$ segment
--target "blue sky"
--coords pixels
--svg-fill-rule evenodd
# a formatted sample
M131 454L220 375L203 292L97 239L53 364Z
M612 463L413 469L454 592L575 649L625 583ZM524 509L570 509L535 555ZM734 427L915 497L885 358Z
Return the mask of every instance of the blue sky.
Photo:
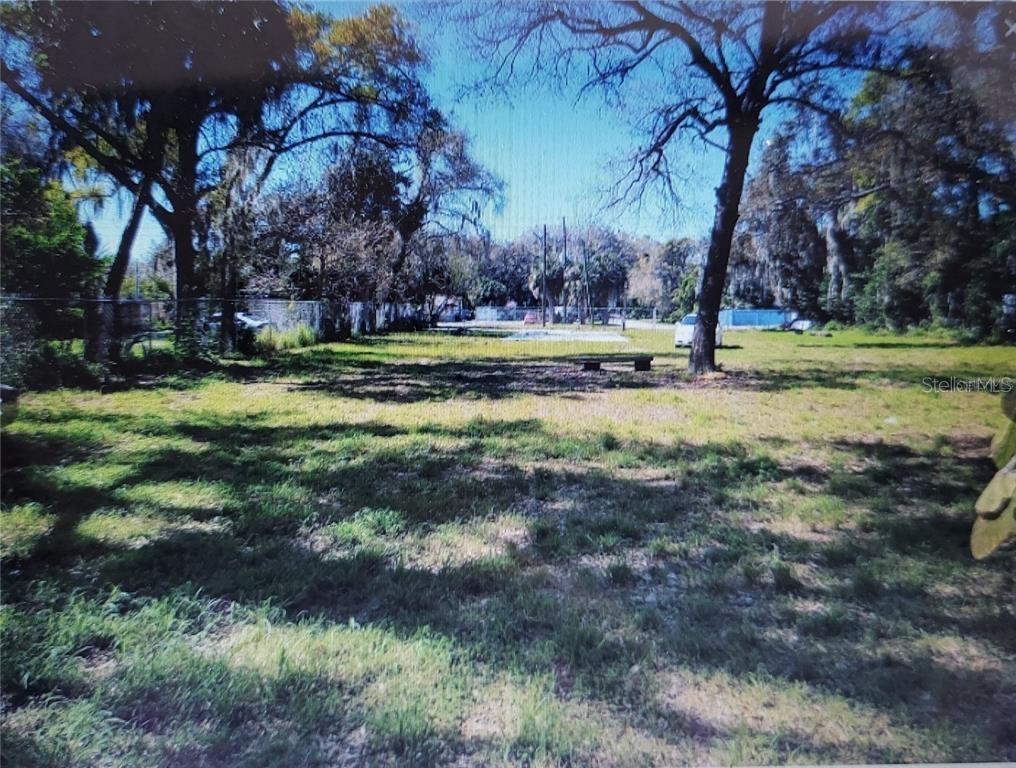
M463 56L455 37L418 13L411 3L405 10L420 26L420 39L428 42L432 66L425 80L436 102L471 138L474 156L506 183L506 204L500 212L486 211L484 222L497 240L509 240L543 225L559 227L563 216L571 226L596 223L663 240L675 237L705 235L711 220L713 191L719 180L722 159L716 150L688 149L683 158L689 180L681 185L682 205L664 212L650 201L639 210L634 206L604 212L602 190L615 180L610 164L623 159L633 140L622 114L601 104L593 95L576 104L573 94L554 93L543 87L516 89L509 100L461 96L461 88L479 73L479 64ZM93 221L103 249L114 251L130 208L129 201L113 199L99 212L84 212ZM154 246L163 240L163 232L151 216L146 215L134 247L134 259L146 260ZM358 11L364 4L323 5L337 16Z
M694 181L683 189L684 205L664 215L651 199L639 211L634 205L604 211L605 191L617 180L618 166L633 146L633 139L622 115L590 96L576 104L573 94L552 93L538 87L513 93L510 101L471 97L455 100L457 78L444 71L454 60L449 56L435 61L432 90L453 116L454 122L470 135L475 156L506 183L506 205L500 213L488 215L486 222L497 239L513 238L543 224L558 226L563 216L572 224L599 223L663 240L678 236L706 234L712 211L712 191L719 179L722 159L718 153L686 153L692 167Z

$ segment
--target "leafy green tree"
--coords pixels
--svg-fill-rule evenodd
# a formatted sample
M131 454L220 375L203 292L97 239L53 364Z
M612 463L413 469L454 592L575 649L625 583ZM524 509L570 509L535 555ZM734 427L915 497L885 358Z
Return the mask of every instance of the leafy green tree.
M1016 202L1016 166L1006 137L1008 129L986 118L976 99L953 74L930 57L906 79L893 82L871 76L853 103L855 131L872 139L858 143L848 158L853 175L864 178L875 191L859 200L852 218L861 260L857 320L898 328L929 321L963 326L986 334L1000 317L1002 295L1016 278L1004 248L1008 218L1005 214Z
M471 290L471 298L474 304L503 306L513 302L517 305L529 305L534 299L529 283L531 271L538 260L542 265L542 253L538 255L532 235L506 244L495 244L485 237L468 238L461 241L461 246L476 263L475 287Z
M815 198L804 175L796 170L792 153L793 135L785 129L768 139L761 155L758 169L748 185L731 257L728 295L732 303L754 306L778 306L796 309L808 317L821 316L821 285L826 262L826 254L818 220L823 214L820 201Z
M497 193L498 183L469 157L467 141L436 117L420 140L425 146L404 157L375 145L359 143L330 167L321 179L290 186L271 196L254 216L264 221L259 236L258 283L274 276L275 290L305 297L378 301L418 299L432 282L429 265L458 262L447 254L458 254L462 230L479 231L478 215L481 204Z
M636 251L631 241L626 237L612 230L601 227L588 227L578 231L575 238L576 242L577 259L581 259L581 266L587 273L591 302L594 307L602 307L618 303L626 285L629 271L636 262Z
M546 259L544 259L543 233L535 232L515 239L510 247L528 254L529 271L528 276L528 292L522 305L530 305L535 300L540 301L541 293L546 286L546 305L552 308L559 305L569 305L575 302L577 279L575 269L569 270L570 263L565 257L563 237L559 234L547 232Z
M428 322L432 324L437 322L442 312L451 305L456 306L459 299L467 298L469 289L475 280L475 262L460 250L453 247L454 239L440 237L416 238L412 241L406 265L407 277L407 288L406 297L423 310Z
M662 245L644 239L640 242L633 243L641 253L629 271L628 279L630 299L638 305L657 308L659 318L669 318L674 312L672 297L687 274L701 258L704 251L700 243L684 238L670 241Z
M414 146L421 129L439 117L430 105L416 74L424 59L401 17L390 6L375 6L359 16L337 19L274 2L78 3L30 4L26 2L2 8L6 36L2 83L45 118L65 146L81 148L100 167L147 206L173 241L177 299L187 300L200 294L196 238L202 199L221 185L228 154L242 148L257 149L266 155L262 175L269 174L279 156L316 142L375 141L395 151ZM186 336L187 321L177 323Z
M897 329L933 322L972 329L983 335L1000 326L1002 296L1016 281L1016 266L1010 257L1011 211L1016 203L1016 164L1008 137L1016 127L1012 115L992 111L971 85L984 79L955 61L955 49L912 49L907 66L891 76L881 73L867 75L842 116L830 114L820 147L807 147L813 133L794 130L810 138L799 141L788 127L770 137L747 192L731 262L729 293L733 300L754 303L773 301L820 315Z
M82 225L69 195L58 182L47 178L43 168L29 159L7 154L0 163L0 196L3 225L0 229L0 250L4 254L0 264L0 279L4 294L46 298L80 298L94 295L106 264L85 244L89 233Z
M924 274L920 264L906 244L896 240L891 240L875 251L873 264L862 276L863 289L857 301L856 318L858 322L886 327L896 330L903 330L926 319L926 304L924 292Z
M673 309L671 314L667 319L672 322L680 319L685 315L695 311L701 274L699 266L695 266L685 273L680 283L674 291L671 300Z
M7 145L0 167L0 290L4 295L25 297L22 301L4 301L3 326L0 330L0 365L5 383L19 385L31 382L34 371L43 370L52 375L55 360L48 341L79 338L84 324L84 313L81 306L67 301L94 295L106 265L96 254L94 233L82 226L70 197L59 183L49 178L42 163L30 156L18 154ZM54 301L32 301L28 299L58 299Z

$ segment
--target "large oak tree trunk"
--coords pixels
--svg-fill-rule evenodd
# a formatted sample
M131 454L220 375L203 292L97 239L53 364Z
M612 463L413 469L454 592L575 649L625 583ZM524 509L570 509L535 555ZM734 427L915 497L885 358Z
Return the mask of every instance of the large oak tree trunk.
M177 308L175 343L178 351L186 357L196 357L200 351L197 323L198 315L197 299L199 291L196 281L196 259L197 253L194 241L195 224L197 217L197 204L195 196L198 159L197 143L198 135L197 125L185 125L177 128L179 163L176 181L177 199L174 203L174 211L170 217L170 227L173 235L176 276L176 288Z
M172 226L174 245L174 258L176 274L176 289L177 307L175 329L175 342L178 352L187 357L196 357L199 351L197 332L197 287L195 283L195 273L196 251L193 240L193 218L184 212L173 213Z
M715 335L735 227L739 214L739 209L751 146L758 127L758 118L740 122L730 127L726 157L721 182L716 192L717 201L709 248L704 268L700 292L698 313L689 360L690 373L698 374L715 370Z

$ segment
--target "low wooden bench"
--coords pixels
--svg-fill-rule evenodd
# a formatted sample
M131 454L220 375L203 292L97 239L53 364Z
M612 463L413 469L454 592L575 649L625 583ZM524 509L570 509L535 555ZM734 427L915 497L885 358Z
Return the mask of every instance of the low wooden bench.
M611 356L578 358L574 361L582 366L584 371L600 371L602 363L634 363L634 371L649 371L651 368L651 362L654 356L646 355L637 355L635 356L623 356L619 357Z

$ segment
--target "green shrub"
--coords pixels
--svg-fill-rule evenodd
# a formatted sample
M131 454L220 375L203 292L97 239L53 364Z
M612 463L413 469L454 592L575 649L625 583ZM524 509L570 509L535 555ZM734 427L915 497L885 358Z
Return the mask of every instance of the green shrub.
M97 385L105 371L103 365L87 362L79 350L67 342L53 341L44 341L37 344L32 352L23 359L19 375L4 379L6 383L22 386L27 389L38 391L62 387L92 387Z
M258 333L255 340L255 350L258 354L266 355L285 350L296 349L311 346L317 343L317 332L309 325L301 323L293 328L283 331L278 331L271 328L265 328Z

